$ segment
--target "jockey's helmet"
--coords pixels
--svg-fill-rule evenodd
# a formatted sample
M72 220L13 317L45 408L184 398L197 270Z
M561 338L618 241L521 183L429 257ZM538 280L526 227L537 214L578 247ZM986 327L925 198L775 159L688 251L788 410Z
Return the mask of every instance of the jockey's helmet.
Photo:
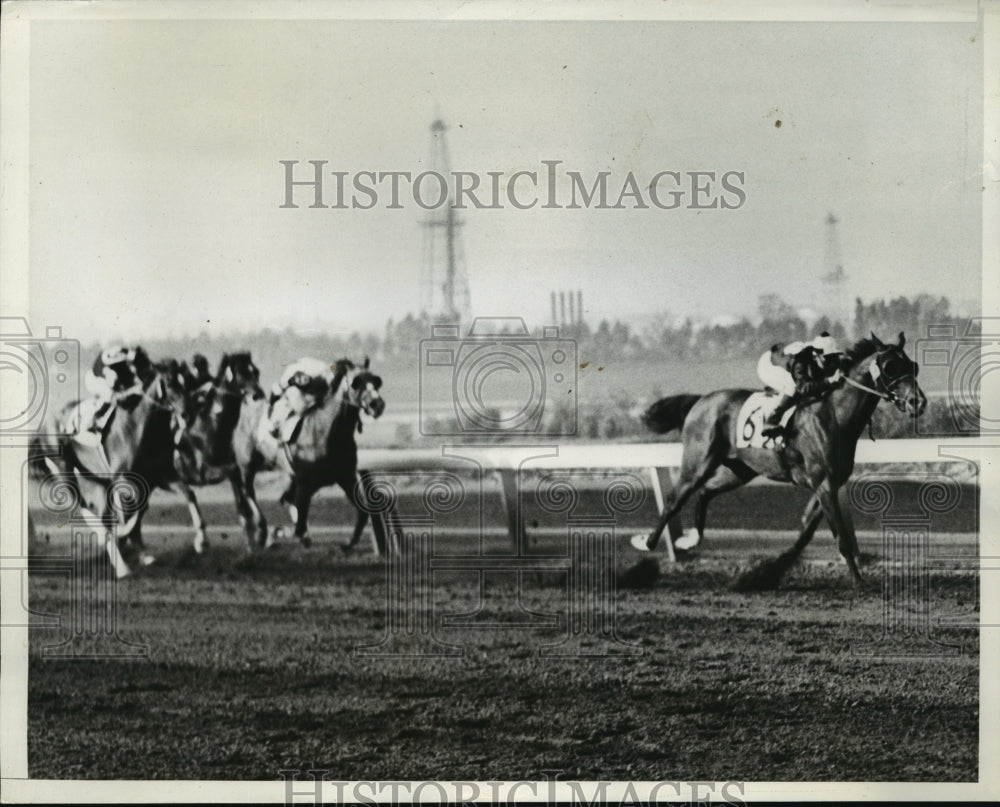
M129 361L129 353L123 346L114 346L103 351L101 358L102 363L106 366L111 366Z
M828 332L824 331L812 341L811 345L825 356L839 354L843 352L834 339Z

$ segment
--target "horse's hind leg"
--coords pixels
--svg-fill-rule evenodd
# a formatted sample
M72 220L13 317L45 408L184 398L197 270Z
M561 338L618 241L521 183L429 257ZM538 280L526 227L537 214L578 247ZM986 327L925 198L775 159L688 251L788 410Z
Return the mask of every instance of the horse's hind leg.
M643 542L643 536L635 536L632 540L633 547L642 550L651 550L655 549L668 522L676 516L691 495L706 483L716 471L719 466L719 460L709 454L695 462L689 462L686 455L682 465L681 478L677 486L672 492L655 528Z
M698 546L703 541L709 503L719 494L739 487L746 483L750 479L741 477L728 467L720 466L715 473L705 484L699 492L696 500L694 518L695 522L694 535L685 534L675 541L675 548L682 551L690 550Z

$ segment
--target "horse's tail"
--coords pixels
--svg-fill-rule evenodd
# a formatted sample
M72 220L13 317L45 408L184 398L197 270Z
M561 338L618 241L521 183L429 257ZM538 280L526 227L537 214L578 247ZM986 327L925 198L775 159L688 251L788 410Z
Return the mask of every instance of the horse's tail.
M642 423L651 431L657 434L663 434L682 427L688 413L702 396L690 394L681 394L661 399L650 406L641 416Z

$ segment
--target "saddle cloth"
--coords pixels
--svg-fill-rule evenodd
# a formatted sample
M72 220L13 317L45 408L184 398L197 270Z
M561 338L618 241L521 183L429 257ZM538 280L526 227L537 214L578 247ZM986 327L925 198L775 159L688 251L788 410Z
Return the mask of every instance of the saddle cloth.
M763 437L761 433L764 428L764 421L773 410L780 397L777 393L761 391L750 395L741 408L737 419L736 440L736 448L756 448L774 450L783 445L783 437L779 435L773 438ZM797 408L793 405L782 415L781 426L786 426Z

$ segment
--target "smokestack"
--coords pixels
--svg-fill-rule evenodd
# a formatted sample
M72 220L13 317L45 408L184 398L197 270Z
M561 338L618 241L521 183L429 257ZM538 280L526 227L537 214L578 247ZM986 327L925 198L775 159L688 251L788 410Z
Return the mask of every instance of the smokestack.
M558 324L557 316L556 295L556 291L550 292L551 310L551 322L554 324Z
M570 323L574 325L577 321L575 299L573 293L570 291L568 295L569 299L569 311Z
M566 324L566 305L565 292L559 291L560 307L560 320L559 324L562 325Z
M582 295L582 290L578 289L576 293L577 295L577 309L578 321L582 321L584 309L583 310Z

